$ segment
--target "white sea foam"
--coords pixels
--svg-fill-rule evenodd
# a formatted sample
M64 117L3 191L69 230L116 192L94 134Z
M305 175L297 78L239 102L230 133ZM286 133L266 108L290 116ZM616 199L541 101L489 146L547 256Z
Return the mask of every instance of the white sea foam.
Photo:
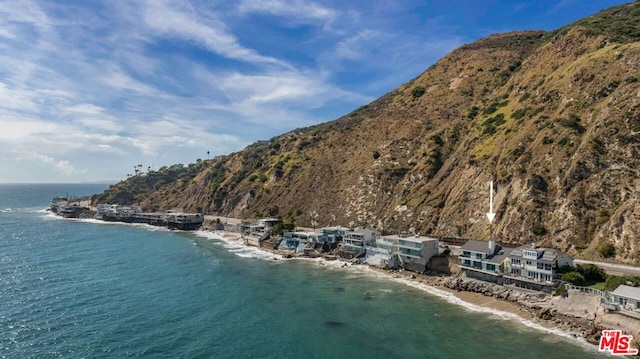
M247 258L266 259L264 260L283 259L282 255L277 254L255 247L245 245L243 239L238 235L222 231L212 231L200 230L193 233L199 237L214 240L230 252L240 257Z

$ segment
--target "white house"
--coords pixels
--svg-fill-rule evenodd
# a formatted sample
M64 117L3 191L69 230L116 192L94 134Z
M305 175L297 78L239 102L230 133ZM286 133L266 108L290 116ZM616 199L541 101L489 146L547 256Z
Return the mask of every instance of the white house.
M352 231L352 229L339 226L334 226L336 227L326 227L320 228L320 232L326 235L327 237L327 241L331 243L333 243L342 240L346 234L347 233Z
M518 247L513 249L509 255L510 261L510 266L509 275L521 279L525 279L540 282L552 282L558 269L566 265L573 266L573 258L561 251L554 249L538 247L534 243Z
M343 237L343 250L349 252L357 254L365 253L365 245L373 245L376 241L376 239L381 235L378 231L366 229L357 229L345 233Z
M640 312L640 288L636 287L632 287L627 285L621 285L609 294L611 302L619 306L620 309L629 310L633 311Z
M425 271L428 261L439 252L439 241L435 238L421 236L397 235L388 235L377 238L376 243L376 247L371 247L367 246L367 257L372 257L366 261L378 261L380 266L387 266L393 268L399 266L412 271L421 272Z
M264 230L268 230L280 223L282 222L282 220L277 218L262 218L258 220L258 225L263 227Z

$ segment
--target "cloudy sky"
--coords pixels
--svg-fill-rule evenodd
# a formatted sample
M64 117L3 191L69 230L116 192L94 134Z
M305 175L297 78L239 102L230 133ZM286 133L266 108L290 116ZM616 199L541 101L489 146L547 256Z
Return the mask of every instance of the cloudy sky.
M556 1L358 0L351 1L267 0L146 0L0 0L0 182L68 182L118 180L133 172L133 165L142 164L144 169L179 163L188 164L197 160L237 151L258 140L265 140L293 129L333 120L411 80L451 50L491 34L515 30L551 30L624 1L560 0Z

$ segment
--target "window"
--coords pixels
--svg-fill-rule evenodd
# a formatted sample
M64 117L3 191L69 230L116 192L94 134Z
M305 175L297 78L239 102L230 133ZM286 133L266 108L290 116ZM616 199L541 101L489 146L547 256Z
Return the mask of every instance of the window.
M544 264L544 270L551 271L552 269L552 265L550 264Z
M466 258L463 262L463 263L465 266L469 266L471 265L471 261L467 259Z
M544 267L543 263L537 263L537 269L543 269Z
M463 251L462 253L462 257L470 257L470 252L468 251Z
M481 255L483 254L477 253L476 254L476 259L482 259L483 256Z
M532 261L528 260L526 261L526 265L532 265Z

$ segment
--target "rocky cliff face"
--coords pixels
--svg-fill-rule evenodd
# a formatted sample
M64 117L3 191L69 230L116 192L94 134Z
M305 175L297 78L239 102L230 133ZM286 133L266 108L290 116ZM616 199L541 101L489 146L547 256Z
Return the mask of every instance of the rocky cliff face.
M336 224L366 226L392 232L418 232L436 235L488 238L491 229L496 240L511 243L533 242L562 249L573 255L592 258L613 257L622 262L640 263L640 177L637 171L640 159L640 3L615 7L550 33L534 31L494 35L453 51L412 81L337 120L290 132L248 147L239 152L186 166L174 166L122 181L94 200L108 202L137 202L147 209L179 208L239 217L280 216L310 226L313 219L320 225ZM490 230L487 219L489 182L496 182L494 225Z

